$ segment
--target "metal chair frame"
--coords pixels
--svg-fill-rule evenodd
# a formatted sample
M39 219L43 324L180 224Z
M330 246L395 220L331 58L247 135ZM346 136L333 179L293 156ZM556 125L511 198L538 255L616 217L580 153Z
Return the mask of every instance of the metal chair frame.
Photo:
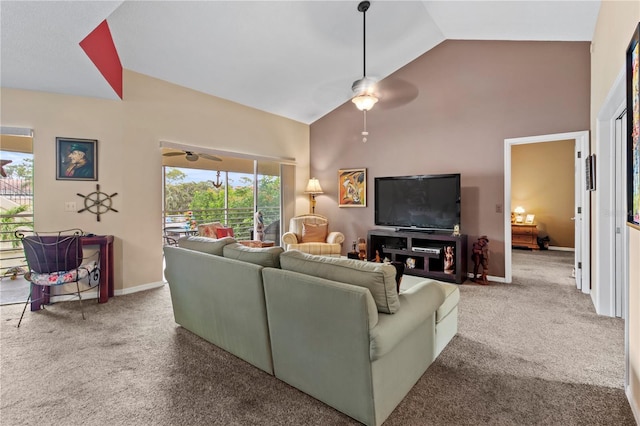
M81 271L84 270L90 287L82 291L89 291L99 285L100 268L97 264L93 269L83 264L84 258L81 238L84 234L80 228L58 231L46 231L42 232L30 231L26 236L24 231L16 231L15 236L22 243L29 271L23 276L30 282L29 294L18 323L19 327L29 304L41 300L47 300L52 296L50 288L76 282L76 292L56 294L56 296L73 295L78 295L83 320L85 318L79 281L84 278ZM50 279L71 273L72 280L64 281L49 281L46 285L40 281L36 283L36 278L48 277ZM43 298L33 299L34 286L39 286L43 288ZM94 253L89 257L93 257Z

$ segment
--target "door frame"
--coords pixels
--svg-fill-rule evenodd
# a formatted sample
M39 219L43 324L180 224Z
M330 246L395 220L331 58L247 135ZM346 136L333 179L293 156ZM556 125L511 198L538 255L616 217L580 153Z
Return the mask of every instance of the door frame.
M582 153L582 158L586 158L589 153L589 131L580 131L516 138L508 138L504 140L504 206L505 270L505 283L512 283L512 251L510 243L512 239L511 226L511 162L512 146L517 145L574 139L576 145ZM586 205L582 209L583 214L582 227L582 293L590 293L590 247L591 243L590 228L590 196L584 185L586 173L584 160L582 161L580 175L583 178L575 182L576 190L583 191L583 199Z
M598 315L615 316L615 277L614 262L615 238L615 215L610 213L616 211L614 194L615 188L615 178L613 174L615 170L615 122L626 106L626 90L625 69L622 67L596 118L596 157L598 161L598 168L595 199L594 261L596 266L594 271L596 287L591 297ZM628 245L624 250L628 252Z

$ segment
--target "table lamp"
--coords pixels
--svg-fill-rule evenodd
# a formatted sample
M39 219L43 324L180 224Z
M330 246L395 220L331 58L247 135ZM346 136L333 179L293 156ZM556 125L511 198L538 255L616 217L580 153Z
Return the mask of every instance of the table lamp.
M306 188L304 192L311 195L312 199L311 201L312 213L315 213L315 208L316 202L315 198L316 194L320 194L324 193L319 183L318 179L314 178L310 178Z
M523 221L523 214L525 213L525 209L523 207L519 206L518 206L514 209L514 213L516 213L516 223L522 223Z

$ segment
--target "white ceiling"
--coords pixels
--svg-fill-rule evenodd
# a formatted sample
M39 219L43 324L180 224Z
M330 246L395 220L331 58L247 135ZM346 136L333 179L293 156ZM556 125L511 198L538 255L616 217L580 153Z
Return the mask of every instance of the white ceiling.
M113 99L118 97L79 46L79 42L106 18L124 68L308 124L313 122L351 98L351 83L362 77L362 13L357 11L358 1L2 1L0 5L0 84L4 87ZM410 1L373 1L366 15L367 33L367 75L384 78L446 39L588 41L592 39L600 4L600 0Z

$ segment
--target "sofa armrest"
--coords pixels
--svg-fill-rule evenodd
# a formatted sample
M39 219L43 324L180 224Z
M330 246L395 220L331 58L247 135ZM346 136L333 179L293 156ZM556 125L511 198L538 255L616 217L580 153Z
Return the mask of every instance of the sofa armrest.
M297 244L298 242L296 234L292 232L287 232L282 235L281 240L284 245L285 249L289 244Z
M435 318L436 312L445 299L444 291L436 283L424 282L412 287L399 294L400 310L394 314L379 314L378 324L370 332L370 356L372 361L380 358L390 351L403 339L416 328L422 326L432 327L435 340Z
M327 237L326 242L332 244L341 244L344 242L345 238L343 234L340 232L334 231L329 233Z

